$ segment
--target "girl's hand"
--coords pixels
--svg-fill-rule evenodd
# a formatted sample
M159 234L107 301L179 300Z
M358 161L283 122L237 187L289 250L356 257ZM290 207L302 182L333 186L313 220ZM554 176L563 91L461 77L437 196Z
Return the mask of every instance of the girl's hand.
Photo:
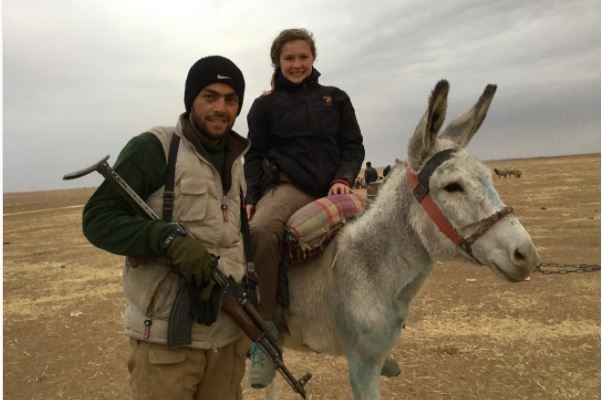
M329 190L328 195L341 194L348 194L353 192L349 186L342 183L337 182L332 185Z

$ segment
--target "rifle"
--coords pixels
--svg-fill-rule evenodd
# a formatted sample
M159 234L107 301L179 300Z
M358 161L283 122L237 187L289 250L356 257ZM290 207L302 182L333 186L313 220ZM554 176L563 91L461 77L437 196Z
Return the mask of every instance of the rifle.
M279 372L290 386L306 400L305 386L311 378L311 373L306 373L301 379L296 379L285 365L282 356L282 349L279 343L269 332L268 324L261 316L249 299L248 293L236 282L232 276L226 276L218 267L212 277L215 282L223 289L222 310L228 314L248 337L259 346L275 365ZM89 167L63 176L64 180L76 179L95 171L101 174L141 216L151 219L160 219L157 214L153 211L107 162L109 154L98 162ZM191 331L193 322L190 316L190 296L186 286L182 285L179 290L170 314L170 321L168 329L168 342L172 342L170 348L176 348L191 343ZM186 227L180 224L189 236L195 237Z

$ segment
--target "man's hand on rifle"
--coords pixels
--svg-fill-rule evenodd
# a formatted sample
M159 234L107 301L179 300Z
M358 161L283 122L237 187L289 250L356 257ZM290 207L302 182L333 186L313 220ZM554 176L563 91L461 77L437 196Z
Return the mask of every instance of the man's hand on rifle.
M182 235L176 228L166 235L163 241L166 255L171 258L174 268L177 272L181 274L185 281L197 287L204 287L203 293L211 292L206 288L213 285L212 275L218 267L217 257L209 253L203 243L191 237Z

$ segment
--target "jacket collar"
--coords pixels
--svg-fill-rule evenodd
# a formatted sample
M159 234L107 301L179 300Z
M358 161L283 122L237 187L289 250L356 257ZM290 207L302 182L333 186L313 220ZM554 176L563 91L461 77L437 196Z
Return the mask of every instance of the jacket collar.
M275 84L275 89L293 90L306 88L317 87L318 85L318 80L321 75L319 71L312 67L312 71L310 75L300 83L294 83L285 78L280 69L277 76Z
M224 193L228 192L230 189L232 181L231 173L233 164L247 152L250 147L250 141L232 130L227 133L227 140L225 160L224 178L224 182L222 182ZM189 122L187 113L183 113L179 117L175 131L175 133L195 151L198 156L208 164L211 165L206 150L197 147L187 139L183 132L184 128Z

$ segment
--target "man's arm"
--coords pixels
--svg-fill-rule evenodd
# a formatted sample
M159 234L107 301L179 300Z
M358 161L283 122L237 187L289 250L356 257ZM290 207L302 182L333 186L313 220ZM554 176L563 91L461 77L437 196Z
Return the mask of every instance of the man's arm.
M163 251L160 246L162 237L172 229L169 223L159 220L149 220L137 215L135 211L122 197L112 185L104 181L88 201L83 212L83 232L87 239L96 246L112 253L134 257L142 257L163 255ZM147 132L135 137L128 142L119 155L114 167L115 171L125 180L140 197L144 199L163 185L166 165L164 150L159 140L152 134Z

